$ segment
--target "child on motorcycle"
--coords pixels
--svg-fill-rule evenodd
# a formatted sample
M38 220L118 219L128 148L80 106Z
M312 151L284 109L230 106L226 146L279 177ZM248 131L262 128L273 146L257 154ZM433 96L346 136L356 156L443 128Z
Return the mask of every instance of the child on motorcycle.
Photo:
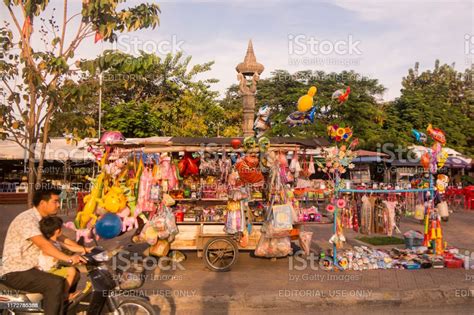
M69 292L78 274L76 267L60 265L56 259L41 252L38 263L38 269L65 278L66 282L65 291L65 295L70 300L77 296L81 291L77 291L73 293L69 293ZM86 249L84 247L65 244L64 242L61 242L62 236L62 229L63 221L60 217L54 216L47 216L40 220L40 230L44 237L50 240L53 245L60 250L66 249L73 252L84 254L86 253Z

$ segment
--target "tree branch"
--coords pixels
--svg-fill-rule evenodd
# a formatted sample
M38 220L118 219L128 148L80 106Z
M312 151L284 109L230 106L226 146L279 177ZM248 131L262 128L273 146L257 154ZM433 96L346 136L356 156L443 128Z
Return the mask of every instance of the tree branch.
M63 19L63 24L61 37L60 44L60 48L59 55L61 56L63 52L65 36L66 31L67 19L67 0L64 0Z

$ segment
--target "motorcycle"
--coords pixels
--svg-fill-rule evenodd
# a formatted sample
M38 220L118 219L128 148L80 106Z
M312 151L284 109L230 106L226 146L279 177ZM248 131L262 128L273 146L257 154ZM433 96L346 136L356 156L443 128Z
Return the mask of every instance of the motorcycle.
M87 262L85 264L89 280L86 284L86 288L75 298L67 306L67 314L73 314L84 313L88 315L107 314L144 314L151 315L158 314L159 310L158 306L152 305L147 296L136 293L130 289L121 289L120 283L110 270L106 263L111 260L118 251L109 252L100 247L96 247L89 253L83 256ZM0 313L3 309L2 315L13 314L19 315L22 314L44 314L41 305L42 295L38 293L30 293L13 289L8 287L0 281ZM141 287L144 281L142 281L135 289Z

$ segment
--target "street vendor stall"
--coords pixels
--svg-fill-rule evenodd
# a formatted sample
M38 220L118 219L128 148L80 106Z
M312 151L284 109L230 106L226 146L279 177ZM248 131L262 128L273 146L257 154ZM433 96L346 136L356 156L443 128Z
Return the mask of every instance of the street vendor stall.
M319 180L309 180L310 176L315 172L313 157L305 154L305 149L319 147L325 144L324 140L316 139L252 138L154 138L125 140L118 134L109 138L105 133L99 144L94 144L91 149L99 160L100 174L93 180L94 186L89 196L85 198L84 210L79 213L74 226L79 236L90 236L89 231L95 228L96 234L103 238L112 238L120 233L137 228L137 232L133 238L133 242L147 242L150 246L146 254L158 256L165 256L176 250L196 250L208 268L214 271L227 271L235 263L239 250L255 250L256 256L271 257L282 257L291 253L290 235L298 237L299 227L307 223L331 223L323 214L319 205L329 199L330 187ZM305 247L308 252L311 233L302 231L300 237L304 237Z

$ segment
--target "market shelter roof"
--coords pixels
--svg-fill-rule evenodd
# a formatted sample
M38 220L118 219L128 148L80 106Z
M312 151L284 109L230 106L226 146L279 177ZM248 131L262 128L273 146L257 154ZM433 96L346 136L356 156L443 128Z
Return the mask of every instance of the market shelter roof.
M76 145L68 144L65 138L51 138L46 147L45 156L45 161L64 161L69 160L76 161L95 160L94 156L87 150L87 143L83 140ZM15 142L7 140L0 140L0 160L24 160L27 155L23 147ZM38 144L35 149L35 159L38 160L40 156L41 144Z

